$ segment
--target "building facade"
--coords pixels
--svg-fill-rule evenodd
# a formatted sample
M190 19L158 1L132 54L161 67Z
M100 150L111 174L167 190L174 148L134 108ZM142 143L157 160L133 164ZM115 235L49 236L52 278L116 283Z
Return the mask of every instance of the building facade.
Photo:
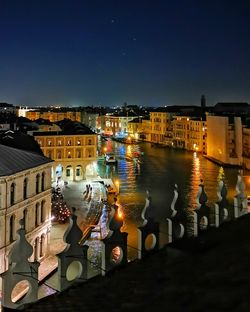
M173 119L172 123L173 135L172 143L173 147L186 149L190 149L190 127L189 123L190 117L182 116L175 116Z
M163 144L167 143L165 142L166 138L166 129L169 128L171 120L170 119L170 115L166 112L162 112L156 111L158 112L150 112L151 132L151 142L156 143Z
M111 115L111 114L102 115L97 117L97 129L99 133L110 136L124 136L128 135L128 126L129 122L137 118L138 118L138 116L130 112L128 112L128 113L124 115L120 114L115 114Z
M242 156L243 152L243 146L242 125L240 117L216 116L207 116L207 156L223 164L236 165L240 166L243 164L243 160Z
M83 124L92 130L96 132L97 126L97 119L99 115L100 114L95 113L91 113L86 111L81 111L81 123Z
M243 148L243 154L242 152L243 160L243 165L245 169L250 169L250 128L245 126L242 130L243 140L243 144L242 142Z
M34 251L31 260L42 261L48 253L50 238L51 216L51 172L52 160L38 154L9 147L0 144L0 151L1 155L0 162L0 255L0 272L4 272L8 267L7 259L6 255L10 252L13 242L17 239L16 232L20 227L19 221L23 219L26 232L26 237L33 247Z
M202 154L206 154L207 152L207 141L206 143L207 137L207 126L206 121L205 121L200 118L192 118L190 119L189 128L189 148L187 149L194 151L201 152Z
M29 110L31 111L26 111L26 117L31 120L33 121L38 119L40 118L48 120L51 122L55 122L60 121L65 119L69 119L73 121L81 122L81 112L75 111L60 111L62 110L54 111L47 111L33 110Z
M97 174L96 170L97 152L97 135L90 130L86 133L76 132L67 132L63 131L57 132L49 131L51 132L34 132L33 134L35 139L40 146L45 156L53 159L52 181L64 180L65 181L79 181L91 177L95 177Z

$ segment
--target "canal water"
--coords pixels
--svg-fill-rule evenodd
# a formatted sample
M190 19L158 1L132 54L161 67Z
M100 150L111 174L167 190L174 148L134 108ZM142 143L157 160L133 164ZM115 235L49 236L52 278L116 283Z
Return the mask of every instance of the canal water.
M155 215L155 219L160 222L163 233L165 230L166 219L170 214L170 207L173 199L174 185L177 184L179 192L179 204L190 210L194 210L197 205L196 200L201 179L203 180L208 198L208 206L212 207L218 199L217 194L219 178L223 173L228 191L228 199L230 204L233 205L233 198L236 194L236 186L238 169L234 168L223 168L205 158L198 153L181 150L172 149L168 147L161 147L144 142L137 144L123 144L109 139L99 143L99 150L102 154L105 151L114 153L117 159L117 165L105 165L103 159L99 159L98 164L98 172L101 177L106 178L111 178L119 181L120 189L118 200L122 208L124 215L124 229L128 231L132 239L131 243L136 244L136 235L131 234L141 222L141 212L145 203L146 191L148 190L152 198L152 204ZM140 162L133 161L133 155L140 152Z

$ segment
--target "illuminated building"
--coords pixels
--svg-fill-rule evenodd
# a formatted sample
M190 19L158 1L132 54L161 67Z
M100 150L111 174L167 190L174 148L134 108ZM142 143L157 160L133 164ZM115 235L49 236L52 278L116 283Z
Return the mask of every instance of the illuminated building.
M131 112L126 112L128 113L119 113L111 115L109 114L104 115L100 116L97 117L97 129L102 133L105 135L116 136L126 136L128 133L128 123L138 117L135 113Z
M129 136L133 137L131 138L137 139L135 140L141 139L142 129L142 122L140 118L137 118L129 122L128 123L128 132Z
M96 131L97 127L97 119L99 115L97 113L93 113L86 111L81 111L81 123L82 123L94 131Z
M38 132L33 133L35 139L39 144L45 156L46 156L54 160L52 175L52 180L57 181L61 179L65 181L78 181L84 179L88 176L95 176L96 172L95 168L96 164L97 138L96 134L87 128L69 131L60 131Z
M19 221L23 218L26 231L26 236L34 249L31 259L33 261L37 260L42 261L48 253L50 237L51 215L51 174L52 160L47 158L42 155L32 152L22 150L3 145L0 145L0 214L0 220L1 224L0 233L0 272L5 271L8 267L6 254L8 254L13 243L17 239L16 232L20 227Z
M189 123L189 144L188 149L206 154L207 145L206 140L207 134L207 130L206 121L202 120L200 119L202 118L190 118Z
M187 149L191 148L190 147L190 131L189 126L190 128L189 122L190 118L185 116L175 116L172 122L173 128L173 147Z
M214 116L207 116L207 155L208 157L224 164L237 165L241 166L243 161L242 156L243 149L242 142L242 125L240 117Z
M248 127L243 127L242 131L243 133L243 162L244 168L249 169L250 169L250 128Z
M144 119L146 118L142 119L142 123L141 128L142 126L142 131L140 135L140 138L145 141L149 142L151 137L151 123L149 119Z
M26 113L26 117L31 120L36 120L40 118L49 120L51 122L56 122L65 119L69 119L73 121L77 121L80 122L81 120L81 112L66 110L68 111L63 111L58 109L55 111L43 111L37 110L27 111Z
M151 132L151 142L156 143L165 144L166 132L167 129L169 129L171 121L171 116L169 113L165 112L161 112L157 111L158 112L150 112Z

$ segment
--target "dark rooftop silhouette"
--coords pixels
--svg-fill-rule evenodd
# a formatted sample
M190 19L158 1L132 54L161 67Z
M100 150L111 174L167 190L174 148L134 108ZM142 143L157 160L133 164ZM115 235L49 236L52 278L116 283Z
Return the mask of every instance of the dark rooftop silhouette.
M104 277L99 276L68 289L64 292L47 297L27 307L26 311L106 311L137 311L186 311L249 311L250 299L249 293L250 285L250 268L249 264L250 252L250 214L236 220L224 223L220 228L211 228L196 238L182 239L165 247L158 252L143 259L129 264L125 267L118 269Z
M48 158L37 153L33 153L28 151L18 149L3 145L0 144L0 176L6 176L14 174L18 172L39 166L47 163L52 162L52 160Z
M37 153L43 156L43 153L39 145L32 135L31 136L20 131L16 131L9 130L1 132L0 133L0 144L19 149Z

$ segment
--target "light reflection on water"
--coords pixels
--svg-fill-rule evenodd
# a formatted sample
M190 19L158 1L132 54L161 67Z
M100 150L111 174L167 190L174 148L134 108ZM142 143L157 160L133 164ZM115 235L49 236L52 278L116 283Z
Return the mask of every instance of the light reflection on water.
M109 140L103 143L102 147L107 146L108 150L114 152L118 160L117 166L105 166L101 159L98 164L99 174L103 177L108 177L120 180L120 189L119 202L123 207L127 224L131 223L137 225L140 221L140 214L145 202L146 190L150 191L155 212L156 219L161 222L165 222L165 218L167 217L173 197L174 184L177 183L179 191L179 202L189 209L195 209L197 205L196 199L201 178L204 182L205 190L208 196L208 205L211 206L217 201L218 177L220 173L220 167L208 160L198 153L159 147L154 147L149 143L141 143L137 145L127 145ZM224 171L226 184L228 189L228 198L231 204L234 196L236 195L235 188L237 180L237 168L225 168ZM137 163L129 158L135 152L144 152L141 163Z

